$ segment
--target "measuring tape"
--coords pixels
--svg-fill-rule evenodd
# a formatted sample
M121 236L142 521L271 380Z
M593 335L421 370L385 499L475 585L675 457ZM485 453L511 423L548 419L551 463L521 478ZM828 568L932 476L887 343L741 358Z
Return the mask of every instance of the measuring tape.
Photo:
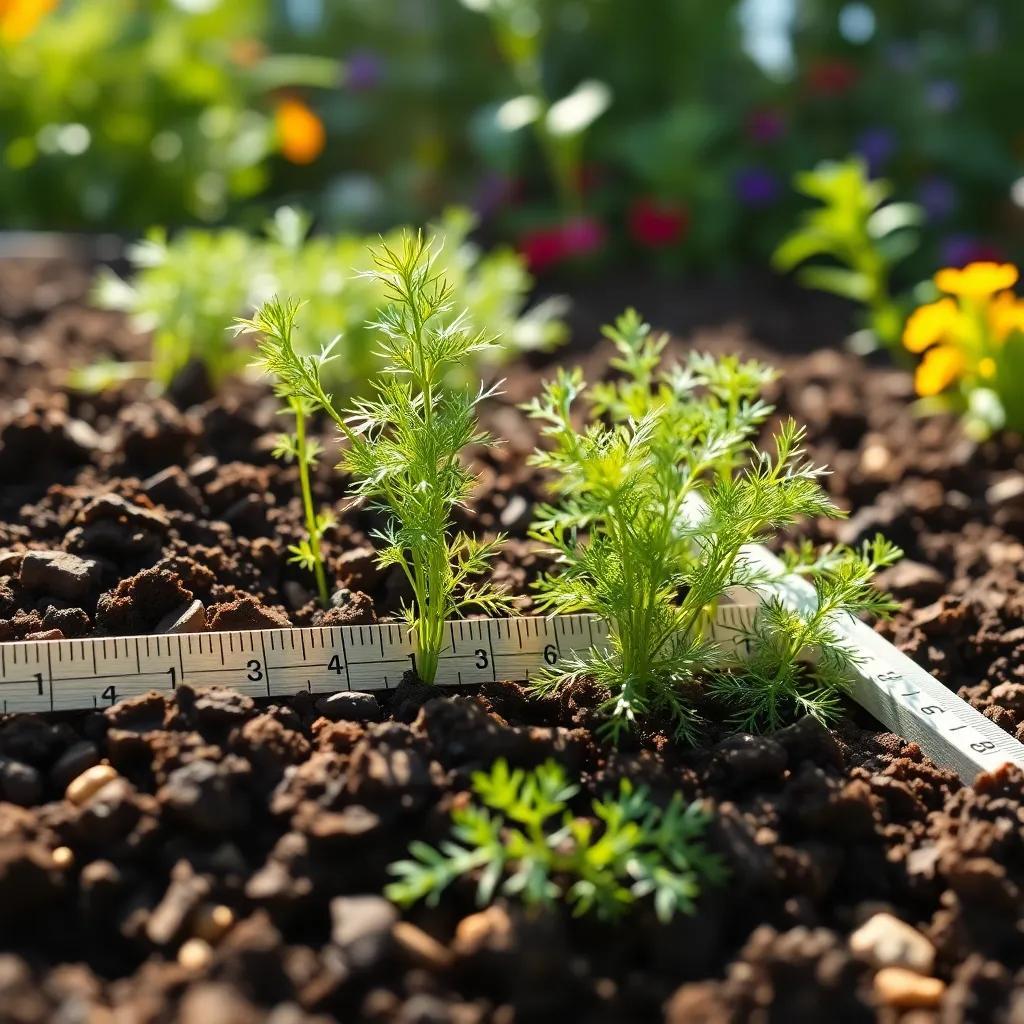
M347 690L371 691L394 688L414 665L414 648L406 626L397 623L363 626L317 627L8 643L0 644L0 708L4 712L46 712L103 707L152 690L170 691L180 684L228 686L255 697L285 697L302 690L324 694ZM862 655L852 674L850 695L892 731L916 742L936 763L956 771L966 782L1009 761L1024 767L1024 747L860 621L846 615L835 625L847 643ZM456 620L448 622L436 682L448 685L472 685L501 680L526 681L608 640L605 622L589 615ZM758 613L759 596L735 587L718 607L712 627L714 638L727 650L739 650ZM745 558L767 569L781 581L758 589L773 593L803 612L815 608L815 589L803 579L785 575L783 564L763 547L745 548Z

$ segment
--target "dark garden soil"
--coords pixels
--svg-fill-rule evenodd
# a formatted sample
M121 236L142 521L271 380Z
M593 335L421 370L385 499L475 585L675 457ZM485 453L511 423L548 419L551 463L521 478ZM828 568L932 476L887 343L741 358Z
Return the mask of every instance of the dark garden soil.
M537 700L512 683L457 696L410 684L345 710L305 694L267 707L221 689L152 695L94 713L0 717L0 1021L22 1024L227 1024L397 1020L411 1024L534 1021L898 1021L912 1024L1024 1020L1024 777L1009 769L964 786L855 709L831 732L805 720L770 738L739 737L713 726L697 749L680 748L650 726L628 747L613 751L594 738L594 696L583 686L559 700ZM365 513L345 512L329 538L331 576L347 591L329 612L317 612L306 577L285 562L301 522L294 471L271 459L275 403L260 383L237 383L213 399L193 373L162 400L133 385L99 399L70 395L60 375L102 354L137 355L140 343L120 317L83 306L88 274L78 265L0 263L0 640L144 633L167 627L197 598L209 629L370 621L399 607L400 582L373 569ZM669 283L580 295L573 347L593 375L602 372L608 351L592 347L595 326L621 296L693 346L763 352L754 339L808 355L768 354L785 372L776 401L808 425L814 456L835 469L828 487L852 518L810 528L811 536L856 541L881 529L908 552L885 581L906 606L884 632L1003 728L1024 740L1024 448L1013 437L977 446L946 421L915 422L908 409L909 376L837 353L846 311L765 281L684 291ZM501 904L477 913L471 886L455 886L437 908L398 914L379 897L389 864L417 837L438 841L471 773L501 755L520 766L556 757L584 781L578 809L628 775L657 794L706 798L716 813L708 842L729 864L730 882L701 895L698 914L661 927L645 908L613 926ZM523 464L534 435L512 405L536 390L541 363L512 373L505 403L489 409L490 428L510 442L487 457L473 525L513 535L495 576L522 595L541 562L522 539L540 480ZM873 967L849 951L849 934L878 911L887 909L922 932L936 947L934 973L947 987L877 986ZM103 760L112 779L96 793L64 798L68 783ZM316 487L320 501L339 505L343 487L325 459ZM66 558L26 556L28 551L64 551ZM922 1004L901 1012L885 1001Z

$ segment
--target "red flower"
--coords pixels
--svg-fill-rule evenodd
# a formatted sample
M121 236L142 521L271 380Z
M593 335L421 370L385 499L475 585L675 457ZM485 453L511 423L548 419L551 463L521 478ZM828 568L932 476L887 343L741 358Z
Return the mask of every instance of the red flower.
M756 144L768 144L776 141L786 134L787 128L785 116L782 111L769 107L762 107L751 111L746 118L745 127L746 133L749 139Z
M606 234L604 226L592 217L581 216L551 227L529 232L520 239L519 248L531 271L539 272L573 257L590 255L600 250L604 245Z
M632 202L628 214L628 224L631 237L639 244L653 248L663 247L673 245L683 238L689 226L689 214L686 208L679 204L665 202L649 197L642 197Z
M813 62L807 71L806 82L812 92L822 96L839 96L849 91L859 79L859 70L851 63L836 58Z

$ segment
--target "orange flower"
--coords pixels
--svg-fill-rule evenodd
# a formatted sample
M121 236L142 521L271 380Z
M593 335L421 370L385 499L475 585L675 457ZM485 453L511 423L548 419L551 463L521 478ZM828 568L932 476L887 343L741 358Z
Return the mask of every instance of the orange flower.
M934 278L935 285L942 291L954 295L971 298L983 298L1012 287L1018 279L1018 269L1011 264L1000 264L993 262L974 262L962 269L948 268L938 271Z
M317 115L302 101L295 99L284 99L278 105L275 112L275 119L282 155L291 162L297 164L309 164L317 158L324 148L326 135L323 123Z
M928 350L925 354L915 373L915 388L921 397L931 397L939 394L956 381L963 373L966 367L965 357L961 350L953 345L939 345Z
M992 299L988 309L989 324L994 339L999 342L1003 342L1012 333L1016 331L1024 332L1024 302L1012 292L1006 291L995 295Z
M7 42L17 42L29 36L41 20L56 7L58 0L0 0L0 40Z
M908 351L918 353L943 340L955 328L959 315L957 304L953 299L947 297L936 302L924 305L915 310L907 320L903 334L903 344Z

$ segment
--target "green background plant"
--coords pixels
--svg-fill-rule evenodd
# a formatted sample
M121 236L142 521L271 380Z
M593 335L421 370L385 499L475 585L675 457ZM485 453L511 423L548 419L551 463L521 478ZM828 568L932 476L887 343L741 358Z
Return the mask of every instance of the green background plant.
M875 343L899 351L905 310L894 296L891 278L895 265L914 253L919 243L919 227L924 213L916 204L890 202L893 187L883 179L870 179L864 160L852 158L842 162L824 162L812 170L798 174L795 180L797 190L821 204L801 215L799 226L782 240L772 256L775 267L786 272L798 267L797 278L803 285L832 293L862 305L866 313L866 326ZM829 263L807 262L824 257Z
M162 0L139 4L123 0L63 0L25 37L0 43L0 219L5 227L37 227L137 229L161 220L218 220L240 201L260 195L270 184L268 161L278 147L269 99L273 90L283 86L333 87L342 73L339 61L313 55L264 54L256 67L240 60L241 48L259 46L271 23L271 5L263 0L188 5Z
M373 327L386 300L386 289L373 272L368 250L374 240L352 235L308 237L309 218L292 208L281 208L260 236L236 228L183 231L171 238L160 229L129 251L137 271L129 283L107 270L98 279L94 297L101 306L130 312L138 328L154 332L151 365L137 368L165 387L191 359L201 362L215 387L250 358L225 330L235 317L248 315L272 295L303 295L302 342L313 353L339 335L338 358L324 368L328 388L337 395L351 394L382 365ZM444 247L446 271L456 309L464 309L481 329L504 338L503 352L549 347L561 338L563 329L556 317L563 306L553 299L523 310L532 282L520 258L505 247L484 253L467 238L474 221L467 211L452 209L429 231ZM86 386L124 375L124 367L107 366L78 377ZM403 230L385 235L385 245L398 246Z

